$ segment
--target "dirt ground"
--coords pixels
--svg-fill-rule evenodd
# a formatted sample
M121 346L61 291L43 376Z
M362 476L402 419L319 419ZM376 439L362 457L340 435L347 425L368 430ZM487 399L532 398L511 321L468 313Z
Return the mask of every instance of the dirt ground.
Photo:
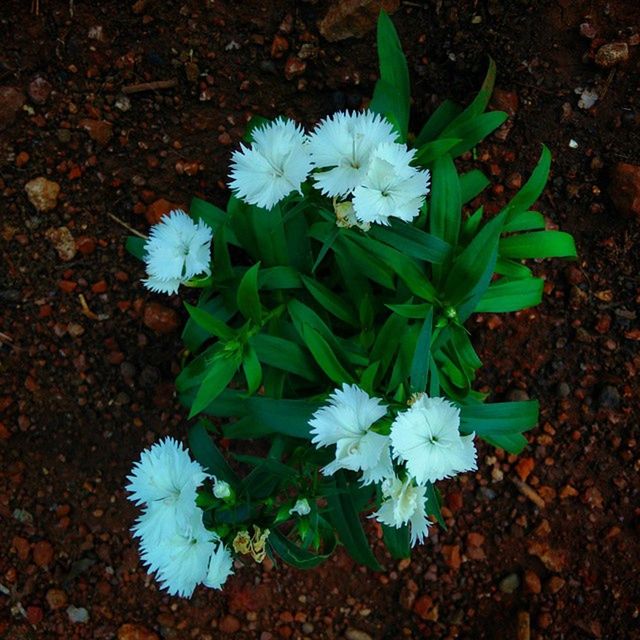
M319 34L317 22L327 12L329 1L140 0L133 6L123 1L5 0L0 4L0 546L0 637L10 639L299 639L502 638L640 639L640 542L639 382L640 220L610 200L611 177L618 162L640 165L640 11L633 0L513 0L403 2L393 18L408 56L413 86L415 127L446 97L467 103L481 82L489 53L499 66L495 104L512 113L507 127L481 145L469 160L493 178L486 209L497 208L529 174L544 141L555 156L550 183L538 206L549 221L576 236L579 262L547 261L535 267L547 280L545 301L538 308L516 314L476 317L471 332L485 365L477 388L491 388L493 400L540 398L541 424L529 434L530 444L518 459L481 446L478 472L442 484L448 530L433 526L431 538L407 562L393 562L375 542L384 573L358 568L341 552L320 569L304 572L269 563L238 568L222 593L199 588L191 601L169 597L146 575L128 531L136 514L123 492L124 478L143 447L168 433L184 439L187 415L174 398L172 382L179 368L182 298L153 295L140 285L141 266L122 249L128 225L144 233L170 203L186 204L196 194L223 206L229 156L251 114L286 114L309 124L337 109L358 108L370 97L376 75L375 32L331 44ZM41 176L60 187L52 209L39 211L29 200L24 185ZM594 60L600 45L628 42L628 58L605 69ZM521 493L523 479L533 492Z

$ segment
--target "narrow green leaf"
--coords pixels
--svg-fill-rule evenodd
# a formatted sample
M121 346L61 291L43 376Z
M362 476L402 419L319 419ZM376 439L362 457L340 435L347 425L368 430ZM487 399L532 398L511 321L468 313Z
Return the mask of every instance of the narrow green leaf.
M436 140L426 143L419 147L413 161L416 164L423 166L427 166L431 164L436 160L448 152L454 147L464 141L460 138L441 138Z
M366 392L373 396L374 393L376 376L378 372L380 364L378 360L367 367L361 374L360 379L359 386Z
M437 364L434 359L432 354L430 355L429 374L429 396L434 397L440 396L440 378Z
M424 232L413 225L400 221L394 222L388 227L373 224L368 236L385 243L409 256L435 264L440 264L445 260L451 250L450 245L434 235Z
M189 414L189 419L198 414L226 388L233 378L238 368L239 364L238 359L229 357L217 357L211 364L198 390Z
M340 362L325 339L314 329L309 324L303 324L303 337L306 344L318 365L333 382L339 385L343 383L353 383L353 379Z
M450 128L445 132L448 137L455 137L464 140L449 151L451 157L456 157L471 149L506 121L508 117L506 113L499 111L491 111L474 117L474 118L461 122L457 125Z
M255 350L259 360L266 365L277 368L302 377L311 381L318 381L318 375L314 364L304 349L294 342L280 337L263 333L259 333L248 340Z
M226 212L220 209L214 205L199 198L193 197L189 209L189 214L196 222L201 220L209 226L213 231L215 236L221 226L226 224L230 219L230 215ZM234 245L239 244L234 234L229 228L226 231L227 240Z
M420 147L426 143L435 139L463 110L461 106L449 100L444 100L432 114L422 128L415 140L414 147Z
M388 526L383 524L382 527L384 542L392 557L397 560L410 557L411 551L409 526L407 525L398 528Z
M432 168L432 184L431 201L429 213L429 223L431 233L454 247L458 241L461 213L461 197L460 184L455 166L451 157L447 155L436 160Z
M132 255L140 260L144 259L146 239L135 236L127 236L125 247L128 252Z
M425 303L421 304L387 304L385 306L400 316L411 319L420 319L424 320L429 312L434 307L430 304Z
M258 292L258 274L260 267L260 263L258 262L245 272L238 287L237 296L237 302L238 308L245 318L249 319L260 325L262 318L262 309Z
M267 290L290 289L302 288L302 283L299 272L294 268L285 266L274 266L276 267L261 268L258 274L258 288Z
M468 203L481 193L486 187L490 185L490 180L485 176L483 172L477 169L474 169L459 176L461 199L462 204Z
M412 394L426 391L428 370L430 361L430 350L432 331L433 309L431 309L425 319L419 333L410 369L410 385Z
M236 332L232 328L228 327L226 323L209 313L205 310L191 305L185 302L184 304L190 316L196 323L210 335L218 338L224 341L232 340L236 336Z
M438 490L433 483L427 481L425 494L427 499L426 508L427 514L434 516L436 520L444 530L448 530L441 512L441 499Z
M206 427L206 422L200 420L189 429L188 437L189 447L196 461L200 463L204 468L206 472L212 474L218 479L224 480L233 486L237 486L239 482L238 477L228 464L225 458L213 441Z
M336 294L316 280L303 275L301 275L302 281L309 292L321 306L330 313L344 322L353 326L358 326L358 321L353 308L344 298Z
M502 275L515 280L532 278L533 276L531 269L520 262L504 258L498 257L495 267L495 274Z
M562 257L575 259L577 255L574 239L570 234L560 231L534 231L500 239L499 251L500 257L517 259Z
M253 395L258 389L262 381L262 369L256 353L253 347L250 344L246 346L242 364L243 369L247 385L247 390L249 395Z
M461 422L460 431L464 434L474 432L478 435L520 433L533 427L537 424L539 411L539 404L537 400L464 405L460 407Z
M546 225L544 216L538 212L534 211L516 211L510 218L504 227L504 232L512 232L534 230L544 230Z
M479 313L486 312L492 313L511 312L535 306L541 302L543 293L544 281L539 278L533 278L513 280L503 278L491 284L479 302L475 310Z
M279 530L275 529L269 535L268 542L274 553L278 555L284 562L300 569L308 569L316 567L323 563L329 558L335 547L335 537L332 543L326 545L322 553L314 553L297 545L284 536Z
M406 331L408 324L406 318L393 313L386 320L379 331L375 342L371 351L370 358L372 362L380 361L380 377L383 378L394 357Z

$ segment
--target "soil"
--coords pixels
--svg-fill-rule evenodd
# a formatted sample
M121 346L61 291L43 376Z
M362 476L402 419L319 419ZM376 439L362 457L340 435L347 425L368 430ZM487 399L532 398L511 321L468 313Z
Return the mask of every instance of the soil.
M550 183L538 206L549 222L575 235L580 255L578 262L545 261L534 268L546 278L546 297L538 308L516 314L476 317L472 332L484 364L478 388L492 389L492 399L539 397L542 417L519 459L481 446L479 471L442 484L448 530L434 525L430 539L407 562L393 562L375 542L384 573L357 568L341 551L318 570L303 572L269 563L238 568L222 593L199 588L191 601L166 596L145 573L128 530L136 515L123 490L124 478L142 449L167 433L184 439L187 416L174 397L172 382L179 368L182 298L154 296L140 285L141 265L124 252L125 224L142 232L169 203L187 204L194 193L223 206L228 158L251 114L285 114L309 124L337 109L360 107L370 97L376 74L375 33L330 44L319 35L317 23L329 6L326 0L227 3L165 0L78 2L5 0L0 8L0 85L4 86L0 108L1 267L0 272L0 637L10 639L346 638L351 640L413 638L640 638L640 589L636 567L640 549L638 369L639 220L616 210L608 195L609 176L619 161L640 165L639 12L633 0L469 1L405 2L393 17L411 65L416 126L446 97L467 103L481 82L489 54L497 61L499 91L493 101L513 112L508 127L484 142L469 159L492 177L488 209L499 206L533 167L544 141L555 157ZM54 208L38 211L28 199L24 184L41 176L60 185ZM606 70L593 61L600 44L629 41L629 60ZM601 98L589 110L577 106L583 92L595 88ZM168 80L164 88L131 92L131 85Z

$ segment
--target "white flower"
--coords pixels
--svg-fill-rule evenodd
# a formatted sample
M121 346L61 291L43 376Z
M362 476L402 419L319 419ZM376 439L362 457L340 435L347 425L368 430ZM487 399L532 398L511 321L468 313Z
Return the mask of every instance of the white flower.
M232 568L233 560L232 556L228 548L221 542L219 542L211 555L206 576L203 582L206 587L217 589L221 589L227 579L233 572Z
M174 439L167 437L142 453L139 461L135 463L131 475L126 478L129 482L126 488L131 494L130 499L138 505L147 504L147 509L134 529L136 536L151 535L151 531L156 528L160 531L159 535L170 528L173 521L178 528L191 521L194 510L200 513L195 504L198 486L208 477L200 463L192 460L183 445Z
M311 162L307 147L307 139L301 127L290 120L279 118L273 122L257 128L252 132L253 140L251 147L243 146L232 154L232 160L230 188L234 191L236 196L248 203L269 209L293 191L301 191L301 186L311 170Z
M391 427L390 437L394 457L405 462L409 474L414 477L418 484L437 481L460 472L476 469L476 452L473 440L474 434L461 436L459 430L460 421L458 408L446 399L438 397L430 398L423 393L409 409L397 415Z
M179 527L169 536L159 541L142 538L141 545L141 556L151 572L155 572L156 576L162 587L172 595L178 595L184 597L190 597L197 585L204 582L207 578L209 563L213 548L212 543L218 539L216 534L207 530L202 523L202 513L199 509L194 508L189 522L183 526Z
M418 542L422 543L428 534L428 528L431 524L426 516L425 505L425 498L426 486L415 486L412 478L408 477L404 482L396 477L385 479L382 485L383 501L378 511L371 516L388 526L399 528L408 522L410 526L411 545L415 546Z
M319 169L329 169L315 174L314 178L322 193L329 196L344 196L352 192L363 180L367 172L371 155L376 146L383 142L394 143L397 135L389 121L377 114L367 111L361 113L339 112L321 121L309 139L309 148L314 166Z
M293 507L289 510L289 514L292 515L295 513L300 516L305 516L309 514L311 510L308 500L306 498L302 498L297 500Z
M173 210L159 222L152 226L149 237L144 247L145 251L144 259L148 276L143 282L147 288L155 292L176 293L180 284L199 274L210 275L210 252L212 236L211 228L201 221L195 223L183 210Z
M377 146L371 157L367 172L353 193L353 203L356 216L363 222L389 224L389 217L396 217L409 222L417 215L429 190L430 172L416 169L410 165L416 150L409 150L402 144L383 143Z
M321 471L326 475L330 475L339 469L368 472L364 482L371 482L373 477L392 473L392 466L388 446L389 438L370 430L372 424L386 414L386 407L380 404L380 399L372 398L356 385L343 384L342 390L336 389L329 397L329 404L314 413L309 423L311 427L312 441L317 447L336 445L335 459Z
M227 498L231 496L231 489L230 485L226 481L215 479L213 487L213 494L216 498L221 499Z

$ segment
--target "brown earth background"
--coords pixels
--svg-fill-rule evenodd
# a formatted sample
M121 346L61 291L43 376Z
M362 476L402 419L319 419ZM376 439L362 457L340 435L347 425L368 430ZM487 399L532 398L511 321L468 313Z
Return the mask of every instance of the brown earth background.
M174 398L172 382L179 368L182 298L152 295L140 285L141 265L124 252L125 224L143 232L173 203L186 205L195 194L224 206L227 163L251 114L290 116L309 125L337 109L363 107L377 76L374 31L332 43L319 34L318 23L329 9L329 1L137 1L2 0L0 16L0 637L15 640L38 638L91 639L345 638L349 640L416 638L640 638L638 396L640 167L640 9L635 1L542 0L402 2L393 17L408 56L414 99L414 131L445 97L467 103L478 88L490 53L499 67L494 105L511 113L509 123L462 162L482 168L493 181L484 198L487 212L495 211L529 175L544 141L555 156L549 185L538 205L549 225L574 233L581 256L577 262L545 261L534 267L546 280L546 298L538 308L516 314L475 317L470 328L484 365L476 388L492 390L491 400L540 398L541 419L519 459L481 445L478 471L441 484L448 530L434 526L429 540L404 563L389 559L373 525L368 531L385 571L377 574L357 566L341 551L320 569L304 572L270 563L237 568L222 593L199 588L191 601L168 597L145 573L128 530L136 514L123 489L124 478L142 449L167 433L184 439L187 415ZM607 60L595 53L610 43L624 43ZM600 98L584 109L585 90ZM134 85L167 81L142 90Z

